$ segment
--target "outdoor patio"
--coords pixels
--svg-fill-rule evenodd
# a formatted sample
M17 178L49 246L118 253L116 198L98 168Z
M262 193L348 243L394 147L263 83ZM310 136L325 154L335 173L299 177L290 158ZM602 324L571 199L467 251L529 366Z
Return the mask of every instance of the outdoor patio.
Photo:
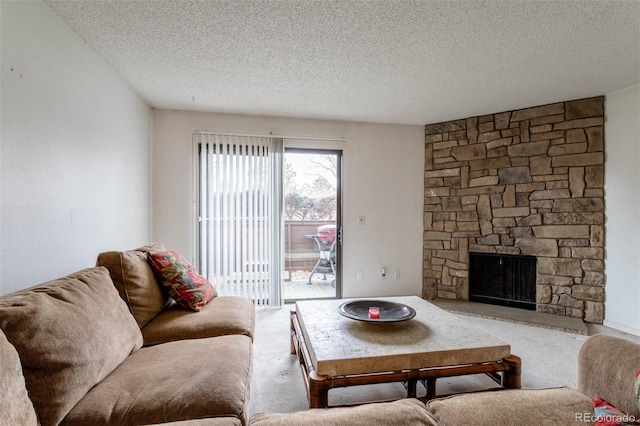
M293 300L319 298L331 298L336 297L336 289L332 286L332 282L335 278L333 274L324 274L320 272L315 272L309 285L309 275L320 258L320 253L317 241L312 238L318 233L318 228L327 225L335 224L335 221L312 220L314 221L285 221L285 251L284 296L286 300Z
M325 281L323 274L315 274L310 285L308 279L311 271L292 271L285 272L284 293L285 300L296 300L318 298L332 298L336 296L336 289L332 286L332 282L335 276L327 273Z

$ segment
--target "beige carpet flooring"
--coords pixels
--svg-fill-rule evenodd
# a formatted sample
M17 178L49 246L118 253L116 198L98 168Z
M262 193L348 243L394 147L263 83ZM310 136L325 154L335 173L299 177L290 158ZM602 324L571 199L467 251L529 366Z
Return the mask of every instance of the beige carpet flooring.
M461 312L467 309L466 314L456 314L468 323L510 343L513 354L520 356L522 360L522 387L529 389L564 386L575 387L577 354L587 336L599 333L615 334L639 342L640 338L601 326L578 324L572 321L550 325L545 315L540 316L533 312L521 311L522 316L526 321L516 321L518 312L493 308L488 305L481 307L460 305L449 307L452 311ZM307 409L308 404L300 370L295 356L289 353L289 313L293 305L287 305L279 309L258 309L256 313L256 329L254 341L254 365L249 411L250 415L260 412L289 412ZM399 384L384 384L330 390L329 395L329 404L352 404L379 400L398 399L404 396L404 387ZM438 393L448 393L479 389L493 386L494 382L483 375L438 379Z

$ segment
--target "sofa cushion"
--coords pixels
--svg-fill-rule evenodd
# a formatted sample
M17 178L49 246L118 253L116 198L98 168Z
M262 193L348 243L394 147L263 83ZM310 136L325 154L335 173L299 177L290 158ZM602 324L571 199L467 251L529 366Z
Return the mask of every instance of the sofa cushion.
M427 404L427 408L437 422L442 426L451 425L547 425L551 426L564 425L580 425L591 424L590 420L594 413L591 399L578 391L567 388L554 388L538 390L501 390L458 395L431 400Z
M148 424L214 417L237 417L245 424L248 405L252 358L252 341L246 336L233 335L204 339L184 340L143 348L135 352L105 379L94 387L69 413L61 424L65 425L122 424Z
M170 300L161 288L147 260L147 251L160 251L165 249L161 243L155 243L132 250L126 251L114 251L99 253L97 260L97 265L106 267L110 272L113 282L121 297L127 304L132 314L141 328L165 308Z
M182 256L173 250L167 250L159 252L148 252L147 257L153 271L164 290L182 307L195 311L199 311L213 298L217 296L217 292L212 284L203 277L197 273L196 269Z
M12 425L37 425L38 422L34 408L32 403L28 396L23 375L19 357L14 347L8 342L4 333L0 330L0 419L3 424Z
M199 312L188 311L175 304L169 307L162 312L142 329L145 345L153 345L170 341L238 334L253 337L255 325L255 309L251 300L243 297L229 296L215 298L210 302Z
M326 409L314 409L291 413L260 413L252 416L249 425L254 426L297 426L301 425L310 426L368 426L372 425L381 426L405 426L436 425L427 412L423 403L416 399L406 399L387 403L375 403L352 407L341 407Z
M28 391L40 421L44 426L57 424L67 413L94 385L102 380L133 352L142 346L142 336L137 324L113 285L107 269L102 266L83 270L62 278L0 298L0 327L19 354Z
M193 420L189 420L173 422L165 423L158 423L154 425L173 426L242 426L242 423L240 419L235 417L214 417L216 418L199 419Z

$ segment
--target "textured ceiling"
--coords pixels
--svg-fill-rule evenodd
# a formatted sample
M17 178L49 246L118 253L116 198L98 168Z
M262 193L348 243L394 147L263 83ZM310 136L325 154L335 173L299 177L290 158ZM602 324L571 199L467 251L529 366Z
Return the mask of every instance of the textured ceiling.
M391 123L425 124L559 101L601 95L640 82L640 1L359 1L240 1L143 0L129 1L44 0L47 5L154 107L161 108Z

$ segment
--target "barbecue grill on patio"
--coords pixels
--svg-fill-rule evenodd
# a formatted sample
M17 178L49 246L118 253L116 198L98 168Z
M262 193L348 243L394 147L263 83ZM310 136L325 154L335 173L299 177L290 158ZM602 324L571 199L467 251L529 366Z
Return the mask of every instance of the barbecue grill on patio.
M331 283L334 288L336 284L335 278L336 276L336 267L335 262L337 237L336 236L336 225L332 224L318 226L316 234L310 235L305 235L305 237L313 240L317 246L319 258L310 275L308 281L308 285L312 284L312 278L314 274L323 274L325 280L327 274L332 274L334 278Z

